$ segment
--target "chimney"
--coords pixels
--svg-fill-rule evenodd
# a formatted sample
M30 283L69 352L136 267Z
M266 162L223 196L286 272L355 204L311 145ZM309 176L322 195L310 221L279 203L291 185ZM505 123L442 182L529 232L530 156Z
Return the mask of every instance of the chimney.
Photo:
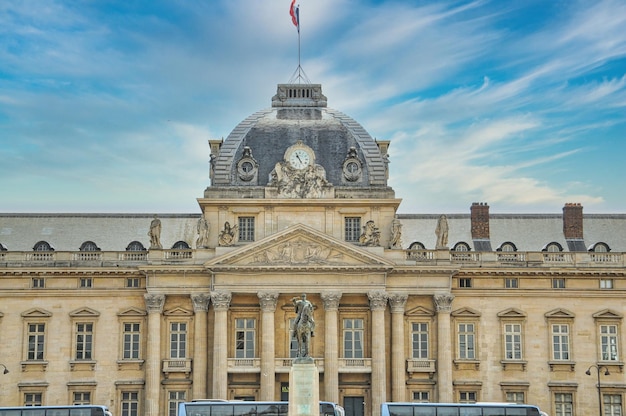
M563 232L566 240L583 240L583 206L579 203L566 203L563 209Z
M473 240L490 240L489 219L489 206L485 203L478 203L474 202L476 203L472 203L471 210L471 234Z

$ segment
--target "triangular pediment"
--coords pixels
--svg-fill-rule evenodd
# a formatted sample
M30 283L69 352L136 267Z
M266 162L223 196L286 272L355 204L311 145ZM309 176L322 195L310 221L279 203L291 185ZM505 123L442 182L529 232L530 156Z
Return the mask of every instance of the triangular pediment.
M478 318L482 315L481 314L480 312L471 308L465 307L452 311L451 315L455 317L470 318Z
M394 265L385 259L365 249L346 242L338 240L303 224L297 224L259 241L247 245L215 258L205 264L206 267L215 270L234 268L241 269L263 270L282 269L357 269L361 268L378 270L391 269Z
M417 307L407 310L405 314L407 316L411 316L415 317L420 316L434 316L435 312L434 311L421 306L417 306Z
M566 309L562 308L558 308L553 310L546 313L545 317L549 319L571 319L575 318L575 314L572 312Z
M131 317L144 316L148 314L145 310L133 307L130 307L118 313L118 316L125 317Z
M609 309L604 309L592 315L594 319L610 319L608 320L622 319L624 316L620 313L616 311Z
M515 319L517 318L522 319L526 317L526 313L516 308L509 308L497 314L498 318L511 318Z
M39 308L32 308L22 313L21 316L25 318L44 318L51 317L52 313L46 310Z
M87 307L83 307L75 310L68 314L72 317L96 317L101 316L99 312L93 309Z
M192 316L193 312L183 308L179 307L174 308L163 312L163 315L168 316Z

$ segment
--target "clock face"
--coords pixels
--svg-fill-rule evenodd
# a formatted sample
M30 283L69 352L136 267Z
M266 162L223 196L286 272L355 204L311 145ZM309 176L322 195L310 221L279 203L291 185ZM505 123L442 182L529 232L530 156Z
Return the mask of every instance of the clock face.
M359 167L356 162L349 162L346 166L346 170L350 173L356 173L359 169Z
M252 172L253 168L253 166L251 162L247 162L247 161L241 165L241 169L244 173L248 173Z
M303 169L309 166L311 159L309 154L305 150L299 149L295 149L289 158L289 162L292 167L296 169Z

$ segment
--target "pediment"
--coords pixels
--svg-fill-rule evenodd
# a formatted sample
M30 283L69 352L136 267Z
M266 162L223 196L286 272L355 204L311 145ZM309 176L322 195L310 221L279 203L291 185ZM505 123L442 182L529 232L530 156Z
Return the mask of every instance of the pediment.
M282 231L257 242L252 243L213 259L205 264L206 267L214 270L234 268L243 269L260 269L264 270L279 269L333 269L340 268L351 269L360 268L381 270L393 268L393 264L382 257L372 253L365 249L334 238L303 224L296 224Z
M421 306L416 307L406 311L405 315L408 316L434 316L435 312L434 311Z
M622 319L623 317L624 316L620 313L610 309L604 309L604 310L597 312L592 315L594 319L611 319L609 320Z
M497 314L498 318L513 318L522 319L526 317L526 313L516 308L509 308Z
M192 316L193 312L183 308L179 307L174 308L163 312L163 315L168 316Z
M566 309L562 308L558 308L545 313L545 317L549 319L565 319L563 318L571 319L575 318L575 314L572 312Z
M32 308L22 313L21 316L25 318L47 318L52 316L52 313L46 310L39 308Z
M68 314L72 317L99 317L100 315L101 314L97 311L93 309L87 307L83 307L75 310Z
M468 318L478 318L482 315L481 314L480 312L471 308L465 307L464 307L451 312L451 315L455 317Z
M147 315L147 311L138 308L132 307L127 309L123 310L117 314L118 316L125 317L132 317L143 316Z

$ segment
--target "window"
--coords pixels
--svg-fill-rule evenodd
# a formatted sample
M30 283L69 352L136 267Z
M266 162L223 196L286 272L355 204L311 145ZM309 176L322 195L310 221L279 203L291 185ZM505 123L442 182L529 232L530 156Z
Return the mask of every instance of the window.
M618 336L617 325L600 325L601 361L618 361Z
M464 242L459 242L455 244L453 248L453 251L462 252L467 252L471 250L470 245Z
M497 251L508 252L516 252L517 250L517 248L514 243L510 242L504 242L497 250Z
M127 360L140 359L140 323L123 323L123 359Z
M170 325L170 358L186 358L187 334L187 324L180 322L171 322Z
M28 323L28 345L27 360L43 360L44 358L45 324L41 323Z
M569 325L565 324L552 324L552 337L553 359L556 360L569 360L570 356L569 351L570 351L569 342Z
M363 358L364 356L363 346L364 324L363 319L343 319L343 340L344 346L343 350L344 358Z
M510 360L522 360L522 342L521 344L522 335L521 324L504 323L505 359Z
M510 289L514 288L515 289L519 287L519 279L517 278L505 278L505 288Z
M506 392L506 402L513 403L521 404L525 403L525 396L524 392Z
M255 241L255 217L238 217L239 231L239 241L251 242Z
M189 250L190 248L189 244L183 241L177 241L172 247L172 249L183 250Z
M414 391L412 395L413 396L412 401L415 402L423 402L425 403L430 402L429 396L429 392L427 391Z
M414 242L410 244L409 249L410 250L424 250L426 249L424 244L420 242Z
M73 395L73 399L72 404L75 405L86 405L91 404L91 393L89 392L74 392Z
M607 253L611 250L607 243L599 242L595 244L589 249L589 251L599 253Z
M141 243L138 241L133 241L126 247L126 251L144 251L146 250L142 243Z
M126 287L129 288L139 288L140 286L140 278L127 278L126 281Z
M562 252L563 250L562 246L559 243L555 242L550 242L552 243L548 243L542 251L544 251L553 253L558 252Z
M33 251L54 251L54 250L50 244L48 242L44 241L40 241L36 243L33 248Z
M345 241L350 242L358 242L361 232L361 217L346 217L344 221L344 229Z
M555 393L555 416L573 416L573 395L570 393Z
M418 323L414 322L412 325L412 330L411 334L412 340L412 358L419 359L429 359L429 338L428 323Z
M93 338L93 323L76 323L76 360L92 360Z
M121 394L121 416L139 416L139 393L135 392L123 391Z
M603 289L613 289L613 280L611 279L601 279L600 282L600 288Z
M45 288L45 279L40 277L35 277L37 278L32 278L31 285L32 283L32 288Z
M82 288L92 288L93 284L93 281L91 277L87 277L85 278L80 278L79 283L79 287Z
M168 395L168 416L178 416L178 405L181 403L186 401L186 391L170 391Z
M80 246L79 251L100 251L100 249L94 242L90 241L86 241Z
M459 287L462 288L471 288L472 286L472 279L470 278L459 278Z
M622 409L622 396L619 394L603 394L603 410L604 416L623 416Z
M458 359L464 359L471 360L475 359L475 338L474 323L458 323Z
M256 319L248 318L240 318L235 320L236 329L235 340L236 338L235 354L235 358L254 358L255 356Z
M477 399L477 393L474 391L460 391L459 394L459 403L476 403Z
M564 289L565 287L565 279L563 278L553 278L552 281L552 288L555 289Z
M24 393L24 406L42 406L43 402L42 397L43 397L43 393L39 392L30 392L28 393Z

